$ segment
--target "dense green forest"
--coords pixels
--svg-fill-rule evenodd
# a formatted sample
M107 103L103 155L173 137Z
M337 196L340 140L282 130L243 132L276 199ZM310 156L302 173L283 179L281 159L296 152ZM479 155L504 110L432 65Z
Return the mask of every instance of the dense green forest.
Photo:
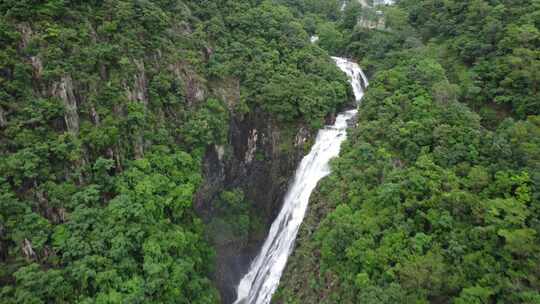
M274 302L278 303L540 303L540 101L538 93L540 56L540 2L533 0L516 1L494 0L403 0L391 7L377 7L383 14L353 5L341 15L332 16L332 8L319 11L297 5L297 15L302 16L306 29L322 30L320 44L326 48L341 44L341 53L358 59L371 75L371 83L360 107L358 127L352 130L339 159L333 161L333 174L323 181L314 197ZM323 34L330 29L339 35Z
M315 130L352 98L345 76L334 65L328 54L354 57L369 74L372 82L359 109L358 127L351 129L339 159L333 161L333 173L321 183L316 193L274 302L281 303L540 303L540 30L540 2L536 0L401 0L392 6L369 9L354 1L330 0L2 0L0 4L0 303L219 303L221 298L212 278L215 266L215 245L235 237L243 239L263 225L241 189L222 189L215 201L216 218L206 223L193 203L204 182L204 156L209 147L224 146L224 154L230 153L231 123L255 112L293 134L299 126ZM308 39L315 33L321 39L314 45ZM292 152L284 144L282 153ZM224 230L218 237L211 233Z
M202 165L204 151L211 145L228 145L230 117L240 118L251 112L261 112L284 126L302 124L314 128L323 124L325 116L349 100L350 94L346 79L333 64L326 51L309 43L309 37L300 20L285 6L265 1L98 0L2 0L0 7L0 303L217 303L220 296L209 279L214 267L214 251L207 235L208 228L196 213L193 204L194 196L203 182ZM221 199L231 210L221 211L239 235L246 233L249 209L239 189L224 189Z

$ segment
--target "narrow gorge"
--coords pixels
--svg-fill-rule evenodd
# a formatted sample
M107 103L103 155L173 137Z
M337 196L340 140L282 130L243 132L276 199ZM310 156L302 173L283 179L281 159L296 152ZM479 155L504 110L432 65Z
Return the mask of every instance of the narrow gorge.
M341 143L346 139L346 130L351 122L357 115L357 108L338 114L335 123L319 131L314 144L309 154L304 157L298 167L293 181L285 197L281 211L274 222L260 252L251 264L249 271L241 280L237 289L237 299L234 303L266 304L270 303L273 294L278 286L281 275L286 265L287 259L293 248L298 230L301 224L308 205L310 196L320 180L330 173L329 161L339 155ZM359 66L355 63L343 58L334 57L337 66L349 77L356 101L354 106L358 107L363 95L364 89L368 84L367 79Z

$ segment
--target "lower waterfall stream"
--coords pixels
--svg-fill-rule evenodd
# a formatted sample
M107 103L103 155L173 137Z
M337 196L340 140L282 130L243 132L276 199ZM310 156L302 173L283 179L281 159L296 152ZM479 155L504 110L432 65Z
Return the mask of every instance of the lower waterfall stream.
M315 143L311 149L310 153L303 158L296 171L293 183L286 194L282 209L272 225L267 238L258 256L252 261L248 273L243 277L238 286L236 304L266 304L270 303L272 296L279 284L280 278L293 247L300 226L304 218L311 194L320 180L330 173L329 163L331 159L338 156L342 142L346 139L347 133L348 121L357 115L357 109L341 112L333 125L325 127L318 132ZM355 63L344 58L333 57L336 64L349 78L354 94L357 106L364 95L364 89L368 84L367 79L359 66Z

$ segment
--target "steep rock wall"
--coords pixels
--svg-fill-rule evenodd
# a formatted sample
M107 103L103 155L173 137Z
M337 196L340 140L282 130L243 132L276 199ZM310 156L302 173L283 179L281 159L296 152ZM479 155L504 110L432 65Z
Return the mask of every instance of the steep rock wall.
M199 190L196 203L197 209L207 221L215 215L212 206L221 190L225 189L236 188L242 189L247 199L263 221L264 233L250 231L248 240L239 239L223 244L215 244L216 254L216 267L214 275L214 280L221 294L222 303L233 303L235 296L235 288L242 276L247 270L251 261L257 254L271 224L279 212L286 191L291 178L298 163L303 156L307 146L315 134L303 126L285 127L274 122L266 115L257 111L242 118L233 116L230 123L229 147L213 146L209 147L206 153L204 164L205 183Z

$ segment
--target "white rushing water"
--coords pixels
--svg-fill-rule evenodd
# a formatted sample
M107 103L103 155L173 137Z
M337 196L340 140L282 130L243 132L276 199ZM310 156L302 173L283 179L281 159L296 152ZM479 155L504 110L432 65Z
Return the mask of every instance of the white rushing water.
M343 11L341 12L345 11L347 5L347 1L343 1L340 8L340 11Z
M374 0L374 5L393 5L395 1L393 0Z
M339 155L341 144L346 138L347 121L356 116L358 110L354 109L338 114L334 125L325 127L318 132L316 140L309 154L304 157L296 171L294 181L286 195L282 209L272 225L268 236L259 254L251 264L248 272L242 279L237 289L237 299L234 304L265 304L270 303L273 294L277 288L288 258L291 252L300 226L303 220L308 204L310 195L320 180L330 173L329 161ZM368 86L368 81L359 66L355 63L343 58L333 57L338 67L349 76L357 104L359 103L364 94L363 87Z

